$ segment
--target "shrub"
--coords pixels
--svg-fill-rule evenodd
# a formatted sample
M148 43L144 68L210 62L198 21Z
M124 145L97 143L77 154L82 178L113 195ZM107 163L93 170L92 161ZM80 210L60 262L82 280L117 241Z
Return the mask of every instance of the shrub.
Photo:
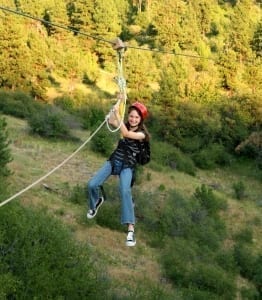
M123 230L123 226L121 224L120 213L121 215L120 201L118 202L113 202L107 201L103 206L96 218L96 221L98 225L114 230L122 231Z
M238 200L242 200L245 196L245 186L243 182L241 181L239 181L233 184L233 188L235 193L235 195Z
M75 204L81 204L79 205L86 203L86 188L77 184L78 185L74 186L70 192L69 199L69 201Z
M257 266L256 263L256 258L252 253L250 249L245 245L239 242L235 244L234 249L234 257L238 267L239 267L241 275L246 278L252 280L252 279L256 273Z
M193 160L198 167L204 169L212 169L216 167L218 165L224 166L225 165L229 165L231 161L231 155L224 150L226 149L222 146L224 145L214 144L210 144L210 145L203 149L193 155L192 156Z
M159 164L173 168L175 168L178 170L194 176L196 172L196 169L193 162L190 157L183 154L180 150L175 147L163 142L158 142L153 141L151 144L152 159Z
M7 295L7 299L85 299L89 298L96 299L102 299L106 298L107 292L107 285L105 276L102 281L103 273L103 268L98 261L94 264L93 254L90 248L86 246L84 248L74 242L72 235L63 225L53 218L49 217L46 212L22 208L18 206L12 205L0 211L0 226L1 230L0 239L0 247L2 255L0 257L0 274L12 274L9 283L12 285L8 291L4 291ZM1 284L0 291L4 290ZM95 288L99 285L99 289Z
M98 106L98 104L94 102L92 102L87 105L83 107L81 107L81 109L79 112L79 114L83 121L82 120L83 127L84 129L88 129L92 128L101 122L105 119L105 111L101 105L101 101Z
M59 138L69 138L70 136L69 128L67 124L66 125L66 120L65 118L66 114L60 110L56 108L51 106L47 106L45 109L30 116L28 121L32 132L44 137Z
M256 299L258 300L261 298L259 298L260 296L258 291L255 287L251 287L247 288L248 287L242 287L240 292L241 296L241 299L252 300Z
M107 157L113 152L114 146L114 142L111 135L109 134L108 130L104 129L101 129L92 139L90 144L91 146L91 148L94 152L102 154L102 155Z
M5 177L9 175L10 173L10 171L7 166L10 161L12 160L11 153L9 147L8 135L6 127L7 127L7 124L4 118L0 118L0 182L2 181L1 179L3 176ZM0 184L1 186L1 182Z
M259 254L256 259L255 265L257 266L255 270L254 277L253 275L252 281L255 285L256 286L258 291L261 296L262 292L262 284L261 286L262 278L262 255L260 254Z
M201 187L197 187L194 194L195 199L197 199L202 207L206 209L210 215L212 215L216 214L219 210L227 208L226 207L226 202L222 198L218 198L213 192L212 189L207 187L206 185L202 184Z
M67 96L62 96L54 99L54 104L59 107L63 110L68 112L70 113L74 113L75 111L75 109L73 99Z
M210 262L204 259L202 250L194 242L177 237L175 241L167 241L166 246L163 252L162 259L161 259L164 265L167 276L177 287L182 287L185 295L187 295L186 299L190 299L190 292L195 291L192 293L198 297L205 295L214 296L209 299L235 299L236 289L234 277L230 273L225 271L209 258ZM202 299L198 298L192 297L192 299Z
M251 228L245 228L240 231L240 232L235 235L234 240L238 242L244 243L248 243L251 244L253 240L253 232Z
M252 158L256 158L258 161L258 167L260 167L259 162L259 161L262 157L261 150L262 152L262 132L260 132L254 131L256 132L252 132L248 137L248 138L241 142L235 149L236 152L247 156Z
M236 287L234 278L228 271L227 273L217 265L213 264L209 264L197 263L190 273L189 276L189 280L188 284L195 286L202 291L208 291L215 294L219 296L223 299L230 299L234 300L236 296Z
M21 282L9 271L8 270L8 265L4 266L0 263L0 268L1 272L0 277L0 299L8 299L10 295L14 295L18 289L19 290L21 287Z
M237 274L238 271L236 263L234 257L234 253L232 249L221 249L216 253L215 258L215 260L218 265L226 271Z
M15 117L22 118L28 118L29 116L42 109L43 106L44 105L34 100L33 98L26 94L22 92L9 92L1 91L0 94L0 111L1 111L5 114L11 115Z

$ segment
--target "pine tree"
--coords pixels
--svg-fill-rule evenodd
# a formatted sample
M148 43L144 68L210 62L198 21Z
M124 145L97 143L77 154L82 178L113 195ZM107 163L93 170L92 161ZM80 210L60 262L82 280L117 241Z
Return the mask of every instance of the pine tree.
M157 68L151 52L146 51L142 52L132 49L128 49L126 53L124 58L126 78L127 80L127 85L129 93L129 97L132 101L139 100L146 102L150 101L152 98L152 94L154 91L152 85L157 82L159 75L159 71Z
M252 50L255 52L257 57L262 57L262 22L261 20L258 24L252 40L251 43Z
M26 38L24 35L23 28L16 18L12 15L7 15L0 24L0 42L1 46L0 55L0 87L4 86L12 89L21 88L25 90L28 90L31 83L31 76L29 75L31 68L30 64L31 60L31 56L28 48L26 42Z
M98 36L103 39L109 41L111 41L120 36L121 30L120 19L116 5L113 0L95 0L93 19L95 26L95 30ZM97 42L95 50L99 57L99 61L101 65L111 71L110 61L112 61L112 57L114 56L112 47L106 43Z
M10 173L9 168L8 170L7 164L12 160L9 148L8 134L6 128L7 124L4 118L0 118L0 181L1 183L1 178L8 176Z

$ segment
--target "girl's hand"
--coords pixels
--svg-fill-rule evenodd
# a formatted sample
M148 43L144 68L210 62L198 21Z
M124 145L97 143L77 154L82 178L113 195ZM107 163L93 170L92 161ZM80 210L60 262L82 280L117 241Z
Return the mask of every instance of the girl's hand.
M114 113L118 119L119 117L120 119L120 106L118 102L117 104L115 104L113 108Z

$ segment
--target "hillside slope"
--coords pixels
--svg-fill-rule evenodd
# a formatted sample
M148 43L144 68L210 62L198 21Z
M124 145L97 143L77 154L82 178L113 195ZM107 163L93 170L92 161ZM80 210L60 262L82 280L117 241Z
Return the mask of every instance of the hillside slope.
M34 206L44 209L67 224L73 230L76 240L92 245L97 255L97 260L101 259L105 262L109 274L115 284L115 289L121 293L123 286L127 283L134 282L130 285L138 286L141 281L148 281L150 285L160 284L171 290L173 289L166 279L158 262L159 255L158 251L147 244L143 238L144 233L139 229L139 221L137 227L137 246L131 249L125 246L125 227L122 231L117 231L97 225L95 221L86 221L86 214L87 208L84 197L80 204L75 204L69 201L70 193L75 186L85 186L87 181L104 159L91 151L88 146L60 169L48 178L13 201L17 201L26 206ZM192 195L196 187L205 184L216 188L216 192L227 199L229 207L224 214L229 230L233 234L256 220L261 219L261 201L262 189L261 184L251 177L235 173L229 170L198 171L197 176L193 177L173 170L165 170L165 172L156 172L146 166L143 176L142 183L135 188L153 193L158 192L161 185L165 187L162 192L161 202L164 206L165 190L174 189L183 194ZM10 184L9 191L10 195L14 194L44 175L59 164L64 159L68 157L80 144L75 142L45 140L39 137L30 135L27 122L13 117L5 116L7 120L13 158L10 167L13 173L9 180ZM247 198L241 202L234 199L232 184L239 180L244 180L247 188ZM262 251L261 226L254 226L254 252L258 253ZM88 132L79 131L74 133L84 141L89 136ZM116 178L111 178L110 182L116 184ZM150 173L150 180L146 180L146 174Z

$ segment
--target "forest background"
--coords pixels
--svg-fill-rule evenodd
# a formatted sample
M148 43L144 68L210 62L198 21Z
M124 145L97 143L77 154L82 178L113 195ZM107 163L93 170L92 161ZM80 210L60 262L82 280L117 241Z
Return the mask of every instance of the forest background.
M144 246L139 248L130 261L124 261L125 250L116 254L126 268L118 275L112 271L114 263L119 267L114 253L117 241L111 247L105 243L99 248L94 241L78 244L53 215L66 219L68 209L74 211L78 218L69 230L73 235L87 227L87 235L91 233L113 235L122 231L117 221L118 202L109 202L102 215L91 225L79 217L85 203L85 187L83 182L75 182L75 187L69 184L71 177L59 179L62 195L51 188L53 203L33 209L36 199L51 197L38 190L20 205L16 203L1 209L0 262L0 296L4 299L67 299L104 298L106 292L107 299L222 299L259 299L261 294L261 212L262 148L261 126L262 114L262 38L261 1L178 1L174 0L158 1L97 0L93 1L18 1L4 0L0 7L0 110L2 114L0 121L0 201L15 192L24 182L17 179L28 175L24 169L26 158L17 165L16 159L23 151L42 161L40 149L69 151L89 132L93 132L115 102L118 89L116 82L118 56L111 43L118 36L128 45L124 55L124 75L127 81L128 102L143 101L151 112L147 124L152 135L152 160L145 171L139 169L135 194L140 225L140 237L146 240ZM111 152L118 137L104 128L95 136L85 154L100 163ZM148 255L152 255L151 248L159 265L159 279L152 280L152 276L135 279L126 273L140 270L134 260L145 263L145 273L149 271ZM117 198L114 180L105 187L110 198ZM246 217L233 225L232 220L238 219L241 210ZM25 169L37 166L37 162L31 161ZM239 213L232 214L232 207L238 207ZM55 201L67 198L66 205ZM40 175L38 168L29 176ZM46 209L54 212L46 217ZM202 178L213 178L212 183ZM88 166L95 171L96 164Z

